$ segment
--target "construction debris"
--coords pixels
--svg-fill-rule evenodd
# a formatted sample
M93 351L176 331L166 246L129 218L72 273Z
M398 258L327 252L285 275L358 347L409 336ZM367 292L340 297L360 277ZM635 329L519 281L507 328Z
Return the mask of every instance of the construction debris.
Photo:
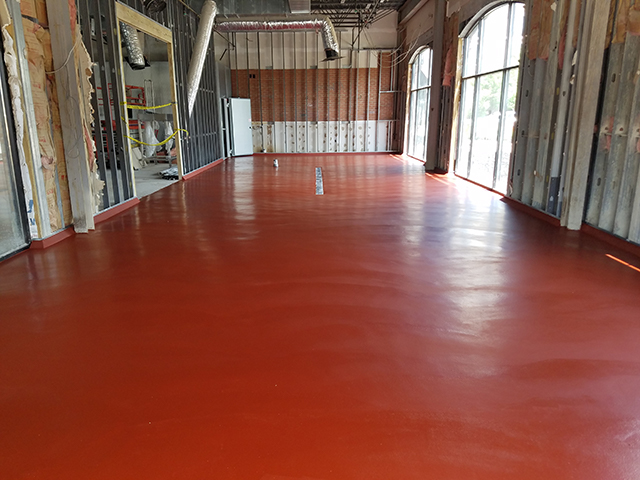
M163 179L170 180L175 180L179 179L178 167L177 166L173 166L169 168L160 172L160 176L161 175Z

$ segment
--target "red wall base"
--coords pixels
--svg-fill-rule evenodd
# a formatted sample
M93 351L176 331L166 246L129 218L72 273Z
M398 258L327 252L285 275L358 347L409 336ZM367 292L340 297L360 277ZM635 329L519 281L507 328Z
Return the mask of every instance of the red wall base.
M139 204L140 202L139 198L135 197L108 209L101 212L94 216L94 222L97 224L105 221L122 212Z
M66 228L46 238L32 241L30 247L33 249L45 249L62 241L75 235L76 233L72 225ZM95 224L103 222L124 211L140 203L140 201L136 196L134 198L110 208L94 216L94 220Z
M596 238L617 248L640 258L640 246L623 239L612 234L589 225L583 223L580 231Z
M516 209L533 216L537 218L558 227L562 226L559 219L541 211L506 196L503 196L501 200Z
M320 156L351 155L365 155L369 156L374 155L395 155L397 154L386 152L321 152L313 153L315 152L295 153L286 153L264 152L257 152L247 156Z
M612 234L594 227L587 224L583 223L579 231L596 238L614 247L640 258L640 246L623 239ZM560 228L561 226L559 219L508 197L503 197L502 201L519 210L549 223Z
M224 158L215 161L207 165L197 169L193 171L183 175L182 180L189 180L207 170L211 169L211 168L220 164L226 160L226 158Z
M35 249L45 249L75 235L75 232L72 225L46 238L38 240L33 240L30 245L30 248Z

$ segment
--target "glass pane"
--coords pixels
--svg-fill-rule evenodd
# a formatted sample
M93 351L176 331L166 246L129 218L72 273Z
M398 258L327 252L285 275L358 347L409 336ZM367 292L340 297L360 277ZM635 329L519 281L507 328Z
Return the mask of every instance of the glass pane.
M414 157L425 161L425 148L427 125L427 119L428 101L429 89L423 89L416 92L416 106L415 110L416 114L416 118L415 131L413 139L414 143Z
M507 66L510 67L519 65L520 56L522 43L525 8L523 4L517 3L512 5L512 28L511 37L509 44L510 51Z
M8 139L7 128L4 106L0 101L0 256L5 256L26 245L25 233L20 214L18 193L15 182L12 159L12 153Z
M415 157L414 148L414 143L413 139L415 135L415 128L416 96L417 96L416 92L412 92L411 95L410 108L409 112L410 114L409 119L408 154Z
M476 74L477 70L477 55L479 30L479 26L476 26L465 40L465 54L463 70L463 76L467 77Z
M517 94L519 70L515 68L508 72L508 85L505 94L505 112L503 116L502 138L500 145L500 153L498 159L498 172L495 189L502 193L506 193L508 183L509 169L513 137L513 130L516 118L516 98Z
M503 71L492 74L486 75L479 78L479 88L473 142L471 168L469 174L469 178L476 182L492 188L496 156L498 132L501 118L500 111Z
M412 73L411 86L411 90L413 90L417 89L417 84L418 72L420 67L419 62L420 64L420 55L418 55L414 61L412 65Z
M422 88L428 86L430 86L431 82L431 49L425 49L420 55L420 70L418 78L418 88Z
M490 12L483 20L480 68L479 73L484 73L504 68L507 37L509 5L503 5Z
M472 119L473 111L474 95L476 79L463 80L462 87L461 120L459 139L459 146L456 165L456 174L464 177L468 177L468 163L471 147L471 134L473 118Z

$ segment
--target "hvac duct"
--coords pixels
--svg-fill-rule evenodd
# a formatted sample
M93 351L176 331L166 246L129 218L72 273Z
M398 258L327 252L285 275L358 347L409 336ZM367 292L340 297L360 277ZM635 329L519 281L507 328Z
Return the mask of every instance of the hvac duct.
M326 61L339 59L339 49L338 42L333 25L327 16L319 15L296 15L294 16L270 16L229 18L219 19L215 25L217 30L221 32L228 32L313 30L321 32L325 49ZM201 11L199 26L189 67L187 79L188 104L189 116L192 113L204 65L213 27L218 9L216 3L212 0L206 0Z
M315 30L321 32L326 56L326 61L339 59L339 49L337 37L332 23L327 16L319 15L293 15L291 16L275 16L245 17L218 19L216 25L217 30L223 32L227 32L274 31L307 30Z
M200 18L198 29L192 55L189 66L187 78L187 88L188 106L189 116L192 113L206 58L206 55L217 11L217 4L212 0L206 0L202 8Z
M121 35L124 44L128 52L128 61L132 69L136 70L145 69L146 64L137 31L134 27L123 22L120 22Z

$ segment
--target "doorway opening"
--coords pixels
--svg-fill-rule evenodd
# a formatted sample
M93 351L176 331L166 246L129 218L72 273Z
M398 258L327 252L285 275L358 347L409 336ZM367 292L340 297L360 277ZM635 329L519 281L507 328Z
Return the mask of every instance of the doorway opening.
M136 193L138 197L144 197L161 189L178 180L177 157L173 135L174 131L172 85L169 64L169 57L166 43L152 36L138 31L137 38L142 55L142 61L137 63L136 52L131 52L132 47L123 46L123 69L125 80L125 94L129 134L131 146L131 161L134 172Z
M124 100L120 110L125 127L125 140L128 145L129 168L133 176L136 196L143 197L159 190L180 179L183 171L181 161L180 132L173 62L173 35L172 31L125 5L116 3L116 12L119 23L119 37L121 41L120 55L122 75L119 88L123 93Z

